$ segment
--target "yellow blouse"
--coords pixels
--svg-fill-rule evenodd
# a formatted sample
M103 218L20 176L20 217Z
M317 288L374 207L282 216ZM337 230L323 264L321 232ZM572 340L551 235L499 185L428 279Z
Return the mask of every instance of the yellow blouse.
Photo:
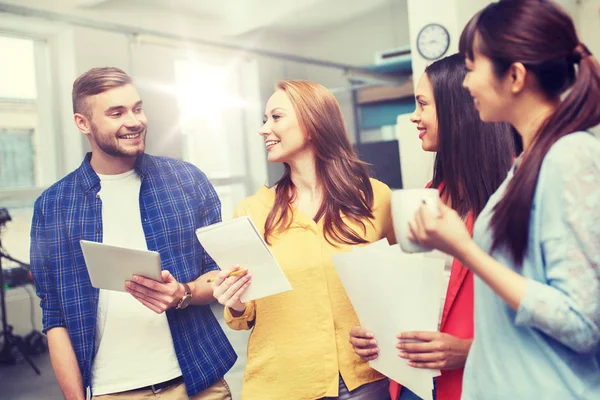
M270 249L291 283L292 291L248 302L245 314L236 318L225 308L225 320L231 329L242 330L253 329L249 339L247 360L242 391L242 400L279 400L284 399L309 400L338 395L339 373L350 390L384 377L373 369L355 354L349 342L349 332L352 327L360 324L331 261L331 255L339 251L350 251L349 245L332 246L324 238L322 221L316 222L295 209L291 226L271 240ZM371 178L374 194L374 220L365 222L366 230L365 239L372 243L385 237L394 244L390 205L391 192L387 185ZM263 235L265 221L274 204L275 192L264 186L256 194L245 199L236 207L235 216L249 215ZM361 226L345 220L357 232L362 232Z

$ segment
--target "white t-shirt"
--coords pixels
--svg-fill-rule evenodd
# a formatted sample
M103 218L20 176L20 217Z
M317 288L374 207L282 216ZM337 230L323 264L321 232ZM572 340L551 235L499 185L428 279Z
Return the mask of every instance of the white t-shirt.
M182 375L176 356L172 338L166 314L157 314L143 305L127 292L100 290L98 309L96 340L96 354L92 369L92 388L94 395L100 395L121 392L170 380ZM139 202L141 180L134 169L125 173L116 175L99 175L101 182L100 198L102 202L103 243L136 249L147 250L146 240L141 221Z

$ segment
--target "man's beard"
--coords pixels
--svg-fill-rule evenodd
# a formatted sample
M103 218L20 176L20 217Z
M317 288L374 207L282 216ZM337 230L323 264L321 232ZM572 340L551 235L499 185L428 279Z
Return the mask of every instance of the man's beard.
M116 133L111 137L105 134L100 133L96 125L92 123L90 125L93 138L100 149L105 153L113 157L134 157L143 153L145 149L146 125L142 124L137 131L128 131L122 134ZM119 140L127 140L125 139L119 139L118 136L126 134L135 134L140 132L142 144L134 147L124 146L120 146Z

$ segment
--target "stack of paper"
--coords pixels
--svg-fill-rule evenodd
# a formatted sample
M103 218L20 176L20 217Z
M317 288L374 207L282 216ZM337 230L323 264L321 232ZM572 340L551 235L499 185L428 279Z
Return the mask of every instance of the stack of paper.
M335 254L332 258L337 272L353 305L362 326L373 334L378 343L379 351L378 358L369 363L373 368L406 387L425 400L432 400L433 377L441 374L439 370L416 369L408 365L408 361L399 357L396 347L398 342L397 335L402 332L413 331L437 331L440 308L440 298L444 289L443 284L444 260L403 253L398 246L390 246L386 243L378 242L369 246L354 248L351 252Z
M291 290L291 285L257 229L249 217L246 216L211 225L196 230L197 237L203 247L222 270L237 265L252 272L252 282L240 300L245 302L273 295Z

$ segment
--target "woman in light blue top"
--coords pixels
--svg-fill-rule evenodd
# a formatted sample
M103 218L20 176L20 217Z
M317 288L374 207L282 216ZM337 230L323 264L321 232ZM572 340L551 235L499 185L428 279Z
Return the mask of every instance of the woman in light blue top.
M411 239L426 246L437 248L456 257L475 273L475 339L468 356L463 381L463 399L600 399L600 142L586 130L600 123L600 66L584 45L580 43L570 17L552 2L543 0L504 0L491 4L474 17L463 31L459 48L466 57L467 75L463 84L470 92L483 121L508 121L522 138L523 152L496 193L492 196L476 222L472 240L456 212L439 203L439 216L434 216L423 206L411 223Z

